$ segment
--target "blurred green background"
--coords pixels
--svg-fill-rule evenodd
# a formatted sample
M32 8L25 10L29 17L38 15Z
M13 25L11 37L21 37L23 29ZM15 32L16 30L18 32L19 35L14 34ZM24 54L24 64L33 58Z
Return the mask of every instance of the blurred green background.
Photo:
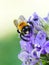
M19 42L20 40L17 34L15 33L11 34L10 36L10 34L5 37L1 39L0 40L0 65L21 65L20 59L19 61L18 59L18 55L20 51L20 46Z

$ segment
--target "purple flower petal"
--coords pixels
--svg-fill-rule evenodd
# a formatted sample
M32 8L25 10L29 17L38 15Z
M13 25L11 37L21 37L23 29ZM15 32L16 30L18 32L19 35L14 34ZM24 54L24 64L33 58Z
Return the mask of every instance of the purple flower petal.
M46 17L45 16L44 20L48 21L48 18Z
M42 54L46 54L46 52L44 48L41 53Z
M44 47L46 52L49 53L49 41L46 41L45 46L46 47Z
M33 21L33 18L36 19L38 18L38 16L35 11L32 16L29 17L28 21Z
M25 62L28 56L28 53L24 51L22 52L19 54L18 53L18 58L22 61L24 62L24 60Z
M36 30L38 31L42 30L42 23L40 22L40 18L36 13L35 11L32 16L29 17L28 22L30 22L30 20L33 24Z
M41 52L39 50L38 52L36 48L32 50L31 55L33 58L39 59L40 57Z
M46 40L46 33L42 31L39 31L35 39L35 44L42 46L45 42Z
M47 17L44 18L44 19L48 24L49 22L49 12L47 16Z
M25 51L21 52L18 56L18 58L24 63L21 65L32 65L36 64L39 60L40 59L37 59L33 56L32 58L31 54L30 54Z
M33 45L35 41L35 34L33 34L31 38L30 37L30 41L32 42Z
M38 18L38 16L36 12L33 13L34 18Z
M27 42L26 42L22 40L20 41L21 49L30 53L33 49L32 44L31 46L31 41Z

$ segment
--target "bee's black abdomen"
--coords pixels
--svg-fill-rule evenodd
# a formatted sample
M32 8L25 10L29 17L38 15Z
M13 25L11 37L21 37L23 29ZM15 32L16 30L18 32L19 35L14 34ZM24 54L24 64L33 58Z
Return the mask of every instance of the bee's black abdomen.
M27 42L30 40L25 39L22 33L20 35L21 39Z

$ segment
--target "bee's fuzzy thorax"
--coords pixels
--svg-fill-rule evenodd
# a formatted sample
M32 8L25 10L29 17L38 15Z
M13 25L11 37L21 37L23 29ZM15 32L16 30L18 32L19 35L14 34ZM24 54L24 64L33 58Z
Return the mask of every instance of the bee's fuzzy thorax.
M24 26L29 25L25 22L22 22L18 24L18 29L21 31Z

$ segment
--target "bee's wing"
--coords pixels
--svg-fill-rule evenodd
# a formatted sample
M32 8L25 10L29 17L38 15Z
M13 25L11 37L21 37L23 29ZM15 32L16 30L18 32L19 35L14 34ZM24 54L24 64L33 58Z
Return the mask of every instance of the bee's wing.
M14 19L16 20L13 21L16 27L18 26L18 20Z
M26 21L25 17L22 15L20 15L19 18L20 21Z

